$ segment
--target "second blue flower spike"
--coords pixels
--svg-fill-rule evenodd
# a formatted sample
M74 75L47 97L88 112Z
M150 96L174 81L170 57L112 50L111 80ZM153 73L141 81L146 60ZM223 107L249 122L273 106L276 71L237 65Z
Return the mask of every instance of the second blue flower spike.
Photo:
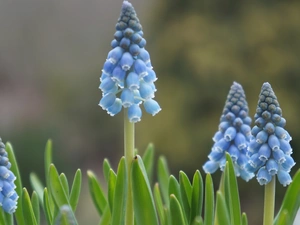
M251 125L251 119L248 115L248 105L246 100L244 91L241 85L235 82L234 82L228 95L224 109L222 115L220 119L219 130L215 134L213 138L214 144L212 148L211 152L208 157L210 159L204 164L203 168L206 173L213 173L219 168L223 171L226 161L225 153L228 152L230 155L234 163L236 175L242 178L247 181L251 179L255 175L251 172L249 172L244 168L248 161L247 152L247 148L249 144L251 132L250 123Z
M106 61L103 66L102 74L100 79L101 83L99 88L101 89L103 94L99 104L109 115L113 116L119 113L122 109L122 107L129 109L128 116L129 120L134 123L141 120L142 112L140 106L143 103L146 112L154 116L156 114L161 110L159 104L153 99L156 91L154 83L157 79L156 75L152 68L149 54L145 48L146 41L143 37L142 27L131 3L124 1L119 19L116 25L116 31L114 35L114 39L111 43L112 50L108 54Z

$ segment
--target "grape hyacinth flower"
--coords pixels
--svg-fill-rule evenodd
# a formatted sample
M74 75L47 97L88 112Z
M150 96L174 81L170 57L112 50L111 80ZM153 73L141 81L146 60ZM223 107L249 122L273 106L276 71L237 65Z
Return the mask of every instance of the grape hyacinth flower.
M249 172L257 172L257 180L261 185L265 185L269 183L274 175L276 175L280 183L284 186L289 185L292 181L291 177L289 174L291 168L296 164L291 156L292 149L289 143L292 138L284 128L286 121L282 116L282 111L280 107L276 96L270 84L266 82L262 85L255 116L255 125L251 131L252 135L249 147L249 154L250 158L246 167Z
M15 190L16 186L15 186L14 182L16 178L14 174L10 170L11 165L8 159L8 155L6 151L5 150L5 146L0 137L0 204L5 212L12 214L16 210L17 206L17 202L18 196Z
M156 75L152 67L149 52L145 49L146 41L143 37L142 27L131 3L124 1L122 7L121 13L116 26L116 31L114 35L114 39L111 43L112 50L108 54L107 58L103 66L102 73L100 80L101 81L100 88L103 94L99 104L109 115L113 116L119 113L123 109L121 107L128 108L128 117L129 121L134 123L141 120L142 111L139 105L143 103L145 111L153 116L158 113L161 109L158 103L153 99L155 95L156 89L154 83L157 79Z
M253 178L254 174L245 170L245 166L248 160L247 154L247 149L250 139L250 135L251 127L250 129L251 119L248 115L248 105L246 100L244 91L241 85L235 82L234 82L227 97L224 109L222 115L220 119L219 130L215 134L213 138L214 144L209 155L208 156L209 160L203 165L203 168L206 173L213 173L219 168L223 171L226 161L226 153L227 151L230 155L234 164L235 170L236 175L247 181Z

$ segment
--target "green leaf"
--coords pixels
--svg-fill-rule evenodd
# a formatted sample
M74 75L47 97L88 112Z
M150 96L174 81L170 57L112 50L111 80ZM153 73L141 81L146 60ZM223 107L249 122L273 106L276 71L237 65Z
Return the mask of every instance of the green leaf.
M45 151L44 162L45 160L45 171L46 183L47 187L50 187L49 172L50 165L52 164L52 141L49 139L46 144Z
M13 218L13 214L5 213L4 214L6 222L5 225L13 225L14 223Z
M226 160L227 160L225 168L225 192L226 202L228 203L231 220L232 225L240 225L241 223L241 214L240 203L238 187L236 177L232 160L229 154L227 152L226 154Z
M192 195L192 186L186 174L182 171L180 171L179 174L179 179L180 191L182 202L182 204L186 217L187 220L190 220L191 201ZM188 221L189 223L192 221Z
M276 221L278 225L292 225L293 223L292 219L291 221L288 214L288 211L287 210L283 210L281 214L280 212L280 216L279 216L277 221Z
M279 211L274 221L274 225L281 225L281 222L280 224L278 219L282 217L281 213L286 213L287 211L288 217L288 223L284 224L286 225L291 225L295 219L298 210L300 206L300 196L299 192L300 180L300 169L299 169L294 176L292 182L289 186L284 197L283 202ZM286 217L287 216L282 216L284 217Z
M80 169L78 169L75 174L72 185L69 199L71 208L72 208L73 212L77 211L76 210L79 199L81 188L82 178L82 174Z
M109 171L108 186L108 201L111 212L112 212L114 199L114 195L115 191L116 183L117 176L113 170L112 169Z
M39 179L37 175L34 173L30 173L30 180L32 188L36 191L38 197L41 205L43 205L43 194L44 190L43 190L44 188L42 183Z
M87 172L89 189L93 202L100 216L101 215L102 215L105 208L106 208L107 202L104 192L102 189L100 184L96 176L92 171L88 170Z
M169 196L168 192L169 180L170 173L168 167L167 162L165 158L166 157L161 156L158 160L158 180L160 185L161 191L162 196L164 201L167 206L169 206Z
M205 198L204 217L204 224L207 225L213 225L214 223L214 191L213 182L210 174L209 173L206 175L205 192Z
M65 174L63 173L62 172L59 176L61 182L65 192L67 196L68 198L69 196L69 186L67 178Z
M111 168L111 166L108 160L109 159L104 159L103 164L103 172L106 183L108 183L109 172Z
M184 217L184 215L180 204L178 200L174 194L171 194L170 197L170 210L172 225L187 225L187 223Z
M114 194L113 202L112 219L112 225L124 225L125 221L126 203L127 191L128 181L126 164L125 159L126 158L122 157L119 163L117 174L116 183Z
M37 223L38 224L40 224L40 214L39 199L37 194L34 190L31 197L31 202L33 210Z
M23 216L22 201L22 197L21 199L22 193L22 184L21 177L20 175L18 166L13 149L10 143L6 143L6 152L8 153L8 157L11 164L11 168L10 169L14 174L16 177L15 183L16 187L16 193L17 193L19 197L18 202L18 206L15 213L14 214L18 225L25 225Z
M154 147L152 143L150 143L147 147L146 151L144 153L142 158L144 163L145 168L147 173L150 184L152 183L153 176L154 164Z
M191 208L190 221L194 221L194 220L197 216L201 216L203 201L203 182L202 177L199 171L197 170L194 175L192 185L192 191Z
M158 220L155 208L154 200L153 198L151 189L146 170L142 161L141 157L137 155L134 160L132 166L132 187L133 197L134 209L136 221L138 225L159 225Z
M197 216L191 224L192 225L203 225L203 222L202 217L198 216Z
M53 219L53 214L49 201L50 196L49 195L48 190L46 187L44 190L43 201L43 205L44 211L48 225L51 225L53 220L52 217Z
M229 211L228 213L227 208L224 196L222 194L220 191L217 191L216 204L216 218L218 222L218 224L222 225L225 224L231 225Z
M242 225L248 225L248 221L246 213L242 213ZM284 222L283 224L285 224Z
M38 225L33 209L29 195L26 189L27 188L23 188L22 198L22 202L23 214L24 220L26 225Z
M164 211L164 207L161 194L160 192L159 185L157 182L154 187L154 191L153 192L155 204L159 218L160 222L161 225L167 225Z
M180 205L182 201L181 198L180 187L178 182L176 178L172 175L170 175L169 180L169 186L168 190L169 192L169 196L172 194L174 194L176 198L180 203Z
M109 225L111 221L111 214L110 210L109 205L106 205L105 209L102 216L101 217L100 224L98 225Z
M2 206L0 209L0 224L2 224L6 225L6 219L4 214L5 212L4 213Z

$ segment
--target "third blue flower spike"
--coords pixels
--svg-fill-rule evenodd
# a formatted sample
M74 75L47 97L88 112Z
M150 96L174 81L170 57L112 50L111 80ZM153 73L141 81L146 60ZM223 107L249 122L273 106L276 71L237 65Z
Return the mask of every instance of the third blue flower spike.
M236 82L234 82L227 97L227 99L223 111L222 115L220 119L219 130L215 134L213 138L214 144L208 157L209 159L203 166L204 171L207 173L213 173L219 168L223 171L226 161L226 153L227 151L230 155L234 164L235 170L236 175L247 181L254 177L254 173L246 171L245 166L248 161L247 149L249 144L251 132L250 123L251 125L251 119L248 115L248 106L245 95L244 91L241 85Z
M113 41L111 43L112 50L108 54L107 58L103 66L101 78L100 79L101 83L99 88L101 89L103 94L99 104L109 115L113 116L119 113L123 107L128 108L129 112L128 117L130 121L134 123L141 120L142 113L140 108L140 104L144 103L143 105L146 112L154 116L156 114L161 110L159 104L153 99L155 95L156 89L154 83L157 79L156 75L151 64L150 56L147 50L145 49L146 41L143 36L142 27L131 3L124 1L122 7L120 16L116 25L116 30Z
M257 180L262 185L268 184L271 180L273 176L277 175L279 182L284 186L289 185L292 181L291 177L289 173L291 169L295 164L293 158L291 157L292 149L289 143L291 141L291 137L288 132L284 129L286 121L282 116L282 111L276 96L270 84L266 82L262 85L255 116L255 125L252 129L252 135L249 147L249 154L250 158L249 162L246 166L247 170L253 172L257 172Z

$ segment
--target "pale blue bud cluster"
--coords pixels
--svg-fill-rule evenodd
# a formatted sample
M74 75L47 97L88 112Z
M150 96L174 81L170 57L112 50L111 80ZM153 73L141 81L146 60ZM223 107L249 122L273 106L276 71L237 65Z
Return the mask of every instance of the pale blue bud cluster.
M15 190L16 186L15 186L14 182L16 178L14 174L10 170L11 165L9 161L7 152L5 150L5 146L2 142L1 137L0 139L0 206L2 206L3 210L6 212L12 214L10 213L16 212L15 211L17 207L17 202L18 196Z
M291 157L292 149L289 143L292 138L284 128L286 121L282 116L282 111L270 84L268 83L264 83L261 89L255 116L255 125L251 131L252 135L248 150L248 153L250 157L249 162L246 167L249 172L257 172L257 179L260 184L264 185L270 182L273 176L277 174L279 182L284 186L289 185L292 181L291 177L289 173L291 169L295 164L293 158Z
M103 94L99 104L109 115L113 116L119 113L123 109L121 107L128 108L128 115L130 122L136 122L141 121L142 111L139 105L143 103L145 111L153 116L158 113L161 109L158 103L153 99L155 95L156 89L154 83L157 79L156 75L152 67L149 54L145 48L146 41L143 37L142 27L131 3L124 1L119 19L116 25L116 31L114 35L114 39L111 43L112 50L108 54L106 61L103 66L102 74L100 79L101 83L99 88L102 90Z
M224 109L222 115L220 119L219 130L215 134L213 138L214 144L209 155L208 156L209 160L203 165L203 168L206 173L214 173L219 167L222 171L224 169L226 161L225 153L228 152L233 160L236 175L242 178L247 181L254 177L254 173L248 172L245 168L248 161L247 150L249 143L251 134L251 130L250 126L251 122L251 118L247 115L249 110L244 91L241 85L235 82L234 82L227 97Z

